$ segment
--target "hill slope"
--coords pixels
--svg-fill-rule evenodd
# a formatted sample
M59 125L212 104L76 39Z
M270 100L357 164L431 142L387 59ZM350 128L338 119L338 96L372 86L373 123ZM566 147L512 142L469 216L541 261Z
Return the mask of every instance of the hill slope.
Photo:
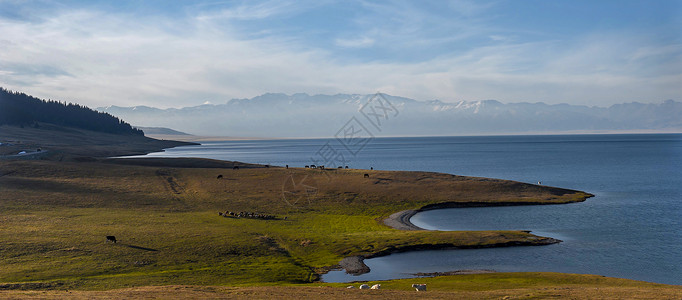
M145 137L143 131L132 127L131 125L107 113L98 112L86 107L77 104L43 100L21 93L13 92L0 88L0 159L48 159L67 160L77 157L102 157L143 154L181 145L190 145L194 143L159 140Z
M107 113L99 112L78 104L62 102L50 100L43 100L23 93L15 92L0 88L0 125L5 125L28 126L39 127L38 122L53 124L98 132L117 134L140 135L145 134L140 130L134 128L129 124Z

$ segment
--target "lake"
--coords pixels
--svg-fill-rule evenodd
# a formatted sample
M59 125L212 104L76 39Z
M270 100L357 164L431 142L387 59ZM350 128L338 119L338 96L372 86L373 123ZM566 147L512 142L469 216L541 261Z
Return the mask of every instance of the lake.
M395 254L364 261L373 271L359 276L349 275L342 271L333 271L323 276L325 282L339 282L362 280L376 280L413 277L412 273L474 269L490 269L503 272L530 271L546 271L602 275L671 284L682 284L682 159L682 134L623 134L619 135L579 135L375 138L351 155L347 155L343 163L353 168L432 171L463 175L506 179L580 190L596 195L582 203L559 205L468 208L434 210L420 213L411 218L414 224L423 228L437 230L532 230L535 234L562 239L563 243L547 246L482 249L422 251ZM180 147L147 155L169 157L199 157L296 167L311 164L311 159L319 159L323 146L339 142L332 139L298 139L294 140L273 140L206 142L199 146Z

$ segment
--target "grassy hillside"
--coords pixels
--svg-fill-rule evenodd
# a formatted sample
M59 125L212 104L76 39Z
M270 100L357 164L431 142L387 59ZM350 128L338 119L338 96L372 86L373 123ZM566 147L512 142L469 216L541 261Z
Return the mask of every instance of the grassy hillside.
M48 158L46 153L41 159L62 160L67 160L77 157L102 157L128 155L145 154L150 152L161 151L166 148L184 145L191 145L192 143L152 139L141 135L125 135L105 133L43 123L38 127L22 127L5 125L0 127L0 142L4 144L0 146L0 159L5 155L11 155L23 151L32 152L39 148L45 151L51 151Z
M500 201L561 203L584 200L589 194L515 182L423 172L398 172L355 170L327 170L268 168L204 168L182 168L158 163L154 166L120 165L114 161L101 162L0 161L0 201L3 205L2 223L5 229L0 234L0 252L2 256L0 282L56 282L68 288L111 288L131 286L169 284L198 284L202 285L284 283L309 282L316 279L316 273L339 262L344 257L354 255L369 256L402 248L434 246L471 247L510 243L534 244L542 240L532 234L516 231L456 232L422 231L398 231L379 222L394 211L449 201ZM222 217L217 214L228 210L264 213L277 216L274 220ZM296 201L296 190L287 186L292 178L297 182L307 176L308 182L318 190ZM105 243L106 235L114 235L120 240L118 244ZM291 190L289 200L282 197L283 191ZM206 165L211 160L198 160ZM212 161L219 166L225 162Z
M44 124L50 124L98 132L121 135L143 135L142 131L133 127L129 124L107 113L99 112L78 104L51 100L44 100L23 93L11 91L0 87L0 125L13 125L23 127L32 127L37 128Z

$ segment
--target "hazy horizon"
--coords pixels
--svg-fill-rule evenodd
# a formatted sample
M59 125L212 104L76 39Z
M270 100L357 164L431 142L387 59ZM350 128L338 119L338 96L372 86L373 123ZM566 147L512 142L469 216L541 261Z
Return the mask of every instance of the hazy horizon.
M384 94L350 95L346 94L328 95L309 95L300 93L291 95L281 94L267 94L249 99L233 99L224 103L209 104L180 108L160 109L147 106L124 107L116 106L101 107L97 110L114 115L136 126L149 127L164 127L199 136L222 136L276 138L298 138L331 137L344 134L344 130L363 132L372 137L477 135L541 134L615 132L682 132L682 121L678 118L682 111L682 102L667 100L660 103L626 103L603 107L562 104L528 103L503 103L495 100L449 103L438 101L421 101L399 96Z

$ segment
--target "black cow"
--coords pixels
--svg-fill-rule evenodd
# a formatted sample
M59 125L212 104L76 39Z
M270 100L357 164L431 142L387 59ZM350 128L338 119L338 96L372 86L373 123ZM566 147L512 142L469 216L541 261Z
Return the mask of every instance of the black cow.
M364 176L364 178L369 178L369 174L365 173Z
M221 174L217 176L217 179L219 179L223 178L223 175Z
M107 242L111 242L116 243L117 241L115 236L106 236L106 238Z
M233 169L234 170L239 170L239 167L238 166L234 166Z

